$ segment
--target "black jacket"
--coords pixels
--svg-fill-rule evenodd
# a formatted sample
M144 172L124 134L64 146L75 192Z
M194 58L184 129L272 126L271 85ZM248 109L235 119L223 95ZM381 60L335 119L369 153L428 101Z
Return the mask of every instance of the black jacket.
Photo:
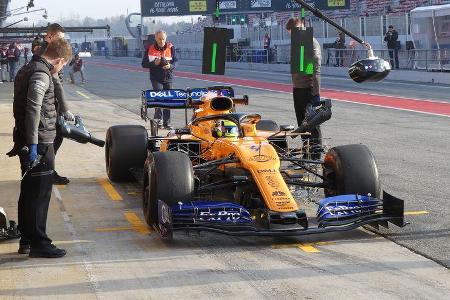
M59 116L60 115L64 114L65 112L69 111L69 107L67 103L62 83L63 79L63 71L61 71L57 74L55 74L52 76L54 87L54 91L56 99L56 105ZM48 46L48 42L44 41L43 41L32 57L31 61L39 61L41 57L46 50Z
M13 109L15 121L15 130L14 141L16 145L20 147L25 145L43 143L53 143L56 135L56 122L57 116L55 104L54 85L50 71L52 67L45 59L41 58L38 60L34 60L20 69L15 79L14 90L14 98Z
M178 60L176 56L175 46L172 46L171 51L172 60L170 69L164 70L161 65L155 65L154 61L149 62L148 51L148 47L144 53L141 65L144 68L148 68L150 75L150 80L159 82L160 83L168 83L172 82L173 78L173 71L175 67ZM160 48L155 42L154 46L159 50L164 51L169 44L167 42L164 48Z
M395 30L391 31L393 32L387 32L384 38L384 41L387 42L387 47L390 49L395 49L398 47L397 44L398 36L398 32Z

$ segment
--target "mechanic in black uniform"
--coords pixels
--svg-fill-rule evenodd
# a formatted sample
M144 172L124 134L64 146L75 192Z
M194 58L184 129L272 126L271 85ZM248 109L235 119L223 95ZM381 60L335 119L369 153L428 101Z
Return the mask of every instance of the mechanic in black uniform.
M152 84L153 90L164 90L172 88L173 72L177 59L174 46L166 41L167 39L166 31L160 30L155 33L155 42L144 53L142 61L142 68L148 68L150 73L150 79ZM164 109L156 108L155 111L154 119L160 120L158 126L167 129L173 129L171 125L170 109Z
M321 81L320 77L321 61L321 51L319 42L313 36L313 74L309 75L304 73L292 73L294 107L299 128L305 118L305 116L307 105L311 103L314 107L320 105L320 85ZM303 21L299 18L292 18L287 21L286 28L289 34L293 28L299 28L304 26ZM312 130L310 138L312 143L320 144L321 134L320 126L317 126L315 130Z
M42 257L55 258L64 256L67 251L55 247L46 233L47 214L52 190L54 166L54 151L53 144L56 134L56 122L57 116L55 100L53 75L58 73L71 58L72 52L70 44L62 39L52 41L41 56L34 58L31 62L20 69L15 79L13 108L15 121L14 140L14 148L20 159L22 173L24 177L21 182L20 195L18 205L18 214L19 228L22 234L18 253L27 254L31 257ZM30 169L37 160L39 162L35 167ZM29 151L17 151L17 149L26 149Z
M58 116L62 116L68 121L74 121L74 116L69 110L68 105L65 99L65 95L62 84L63 78L62 71L57 74L53 74L53 79L56 101ZM37 47L33 47L34 54L32 60L40 59L39 58L51 42L55 39L59 39L64 38L65 34L64 28L56 23L52 23L54 24L49 25L47 29L46 35L42 44ZM57 128L57 134L54 143L55 156L63 141L63 138L58 125ZM70 182L68 178L60 175L55 171L54 174L54 184L67 184Z

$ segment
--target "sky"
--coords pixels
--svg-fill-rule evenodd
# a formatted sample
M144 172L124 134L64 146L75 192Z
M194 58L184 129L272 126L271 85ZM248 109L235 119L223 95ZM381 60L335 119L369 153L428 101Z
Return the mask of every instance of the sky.
M30 9L31 10L45 8L48 14L48 22L58 21L62 19L66 19L79 16L82 20L85 17L91 17L95 19L99 19L113 16L126 15L128 9L128 13L140 12L140 0L34 0L34 8ZM46 19L42 19L43 11L19 16L10 17L5 23L11 23L24 17L28 17L29 21L21 23L21 26L32 26L33 22L37 22ZM28 4L29 0L11 0L9 7L9 9L19 8ZM181 18L169 18L176 22L180 20L187 20L186 17ZM164 19L167 21L168 17ZM20 12L26 11L25 9Z

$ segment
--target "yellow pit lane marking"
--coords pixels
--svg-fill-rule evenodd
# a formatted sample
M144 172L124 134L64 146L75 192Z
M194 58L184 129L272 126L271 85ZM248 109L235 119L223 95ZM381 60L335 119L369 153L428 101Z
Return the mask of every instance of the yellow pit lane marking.
M271 247L276 249L293 248L297 248L305 252L310 253L316 253L320 252L320 250L313 246L320 246L336 244L333 242L316 242L314 243L300 243L286 244L274 245Z
M53 185L59 189L63 189L66 188L66 185Z
M80 91L76 91L76 93L83 97L87 99L91 99L89 96Z
M404 212L405 217L407 215L420 215L429 214L429 212L427 211L410 211L408 212Z
M112 185L107 178L99 178L98 181L111 199L111 200L116 201L122 201L123 199L117 191Z
M311 253L316 253L320 252L320 250L314 247L313 244L299 244L298 247L300 249L304 251L304 252Z
M136 213L129 212L125 212L124 215L128 222L133 226L133 230L139 233L144 234L149 234L151 233L151 229L142 222L136 214Z
M135 228L131 227L113 227L111 228L98 228L97 227L96 232L108 232L123 231L132 230Z

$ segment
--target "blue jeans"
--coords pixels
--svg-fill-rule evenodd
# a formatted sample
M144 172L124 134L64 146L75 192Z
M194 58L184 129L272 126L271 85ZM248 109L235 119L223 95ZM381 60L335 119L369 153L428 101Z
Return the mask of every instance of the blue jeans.
M14 81L16 74L17 62L15 61L9 61L9 77L11 82Z
M389 48L389 52L390 62L392 69L394 69L394 66L397 70L399 67L399 62L398 53L398 49L396 48ZM395 62L395 66L394 64Z

